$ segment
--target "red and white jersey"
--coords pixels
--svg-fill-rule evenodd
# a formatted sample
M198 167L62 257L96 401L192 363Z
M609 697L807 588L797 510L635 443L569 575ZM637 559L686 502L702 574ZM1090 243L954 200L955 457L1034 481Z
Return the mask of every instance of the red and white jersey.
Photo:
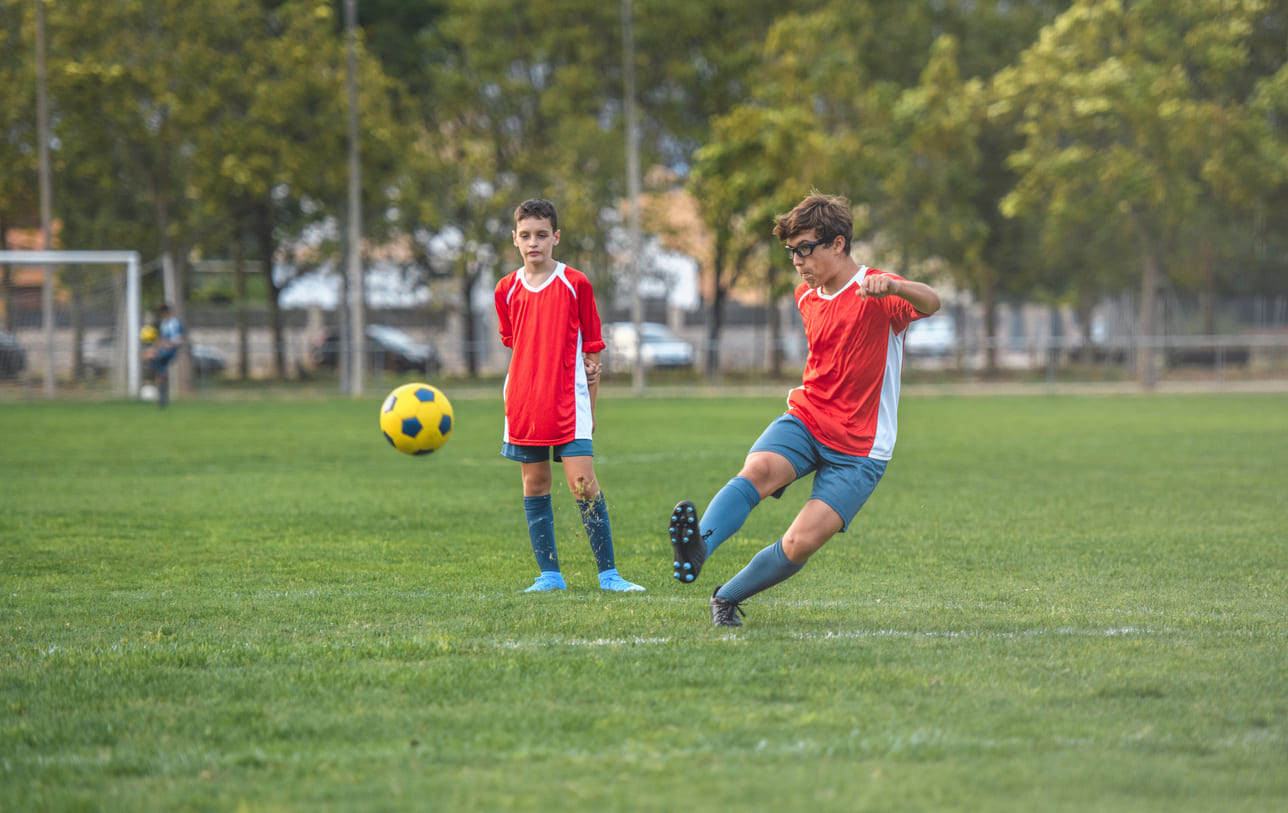
M838 293L830 296L803 283L795 291L797 305L803 319L809 351L801 386L788 392L788 413L800 419L820 443L840 452L883 460L891 460L897 432L897 413L905 332L911 322L926 317L901 297L892 295L877 299L860 295L860 282L866 274L884 274L899 279L903 278L864 266Z
M522 267L500 279L495 290L495 303L502 342L513 351L504 387L505 422L504 441L515 445L550 446L592 437L593 417L582 354L603 351L600 320L590 282L582 272L560 263L540 287L529 286Z

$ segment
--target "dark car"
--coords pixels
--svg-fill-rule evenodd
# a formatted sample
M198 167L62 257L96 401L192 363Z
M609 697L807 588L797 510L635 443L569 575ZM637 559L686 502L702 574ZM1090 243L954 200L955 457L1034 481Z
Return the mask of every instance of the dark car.
M0 330L0 377L15 377L26 369L27 361L26 352L13 334Z
M198 374L204 376L212 376L222 373L227 367L226 359L222 352L212 346L199 344L193 344L189 347L194 367Z
M366 332L370 369L382 369L399 373L414 371L436 376L441 370L442 366L438 353L432 345L416 341L406 333L396 328L377 324L367 325ZM333 327L328 329L316 339L311 350L311 360L317 367L336 368L340 355L339 328Z

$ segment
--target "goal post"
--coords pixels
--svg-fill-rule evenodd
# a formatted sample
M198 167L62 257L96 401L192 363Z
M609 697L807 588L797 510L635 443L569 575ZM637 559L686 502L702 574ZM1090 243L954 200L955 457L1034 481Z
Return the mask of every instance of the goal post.
M98 251L52 250L48 251L0 251L0 264L52 266L59 265L124 265L126 270L126 389L130 398L139 398L142 378L141 359L141 266L139 253L134 251ZM47 323L42 326L46 345L45 362L45 376L48 381L54 380L54 324Z

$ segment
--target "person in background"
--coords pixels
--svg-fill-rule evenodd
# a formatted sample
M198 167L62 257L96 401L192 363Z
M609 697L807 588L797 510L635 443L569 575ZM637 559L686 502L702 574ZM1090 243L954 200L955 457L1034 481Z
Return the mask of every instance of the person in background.
M158 406L163 409L168 405L169 389L169 368L187 339L184 324L167 302L158 311L159 321L155 340L145 354L156 375L156 384L158 392Z

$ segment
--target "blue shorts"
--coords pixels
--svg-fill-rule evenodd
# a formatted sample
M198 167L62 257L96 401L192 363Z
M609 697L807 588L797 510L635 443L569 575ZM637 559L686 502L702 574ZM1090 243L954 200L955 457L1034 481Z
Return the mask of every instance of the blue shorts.
M531 446L517 445L503 442L502 455L508 459L523 463L529 463L549 461L553 450L553 460L559 462L565 457L589 456L593 457L593 445L591 439L578 439L569 443L552 446Z
M773 452L786 458L794 468L798 479L811 472L815 473L810 498L822 501L834 510L843 521L842 531L846 530L853 519L872 494L886 469L887 461L842 453L819 443L800 420L785 413L770 424L752 446L750 452ZM772 494L780 498L786 487Z

